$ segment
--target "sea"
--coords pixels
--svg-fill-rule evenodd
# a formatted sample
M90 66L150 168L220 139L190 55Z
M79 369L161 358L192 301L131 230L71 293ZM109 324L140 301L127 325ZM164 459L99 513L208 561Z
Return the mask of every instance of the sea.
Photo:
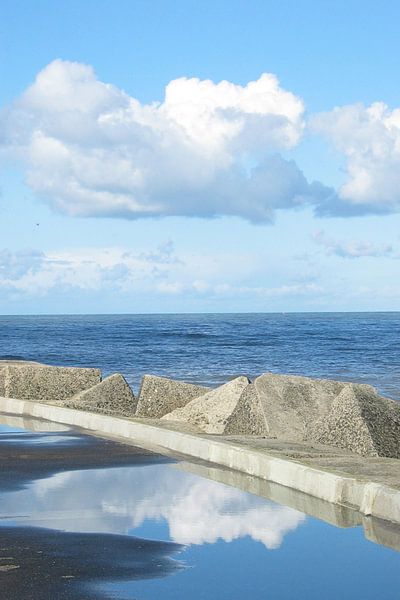
M122 373L136 392L144 373L149 373L215 387L239 375L246 375L251 379L264 372L285 373L365 383L376 386L380 393L394 399L400 400L400 312L369 313L319 313L193 314L0 316L0 359L22 359L39 361L47 364L101 368L104 376L117 372Z

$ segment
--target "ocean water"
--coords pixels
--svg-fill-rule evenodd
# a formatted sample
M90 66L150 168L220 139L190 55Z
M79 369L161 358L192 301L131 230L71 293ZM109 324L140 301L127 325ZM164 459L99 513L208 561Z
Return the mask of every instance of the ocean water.
M99 366L105 375L120 371L136 391L144 373L151 373L216 387L241 373L251 378L263 372L288 373L374 384L384 395L400 400L400 313L280 313L276 314L207 314L52 316L0 316L0 358L20 358L67 366Z

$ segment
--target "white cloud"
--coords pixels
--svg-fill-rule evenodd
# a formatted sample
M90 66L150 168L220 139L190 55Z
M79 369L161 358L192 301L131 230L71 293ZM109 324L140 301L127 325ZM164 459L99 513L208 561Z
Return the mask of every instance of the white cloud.
M240 250L236 253L230 252L177 254L172 241L168 240L152 250L134 252L121 247L87 248L43 253L35 250L12 253L8 250L0 250L0 290L14 292L26 297L42 296L57 291L77 290L98 292L111 291L122 294L173 296L219 298L233 298L242 297L263 299L284 297L309 296L319 292L320 288L308 278L304 281L292 281L293 277L283 284L274 285L265 270L265 256Z
M329 138L347 160L347 179L338 192L318 182L309 182L294 161L285 159L282 154L298 145L305 131L304 104L296 95L283 89L275 75L266 73L245 85L182 77L167 84L163 101L144 104L115 86L98 80L92 68L84 64L55 60L41 71L32 85L10 106L0 113L0 153L8 159L21 161L25 168L27 183L35 193L58 211L73 216L107 216L134 219L139 217L176 215L210 217L233 214L254 222L271 222L276 210L311 205L319 215L351 215L400 211L400 107L391 111L385 103L377 102L367 107L361 104L340 107L311 117L310 129Z
M6 249L0 251L0 289L11 290L32 295L42 295L55 289L74 289L98 291L108 289L125 292L142 292L178 293L199 289L198 279L199 275L212 280L218 279L223 272L229 278L229 272L240 274L251 260L247 255L235 256L222 254L218 256L203 254L177 257L172 240L167 240L153 250L135 252L121 247L85 248L44 253L36 250L22 250L14 253Z
M313 236L314 241L319 245L325 248L327 255L336 255L345 258L377 257L388 256L393 256L393 247L389 244L375 244L370 241L359 241L355 240L345 241L341 241L335 240L326 235L324 231L321 230L314 233Z
M385 277L396 283L396 270L399 257L398 244L334 236L321 230L309 235L321 251L307 253L301 258L284 256L277 262L273 254L273 246L262 251L256 249L223 251L201 248L195 252L176 250L172 241L168 240L156 246L143 246L134 250L123 247L83 248L42 252L0 250L0 298L12 307L15 302L26 302L29 307L34 303L55 302L60 296L73 304L76 298L85 299L117 297L124 310L130 310L134 300L139 311L144 309L157 312L167 307L173 311L179 306L212 310L221 306L237 307L250 306L252 310L295 310L300 306L323 306L330 310L335 303L350 299L364 285L370 286L371 271L358 270L355 259L368 258L376 263L374 278L375 292L367 296L383 300L392 298L394 293L385 289ZM329 271L331 263L326 261L325 255L351 259L342 262L341 271Z
M15 103L2 113L0 145L4 153L21 159L26 165L28 185L57 210L70 215L136 217L167 215L205 216L236 215L258 222L272 220L275 209L295 207L307 203L320 204L334 193L317 182L310 184L294 162L283 159L279 152L295 147L302 135L304 106L299 98L282 88L274 75L266 74L244 86L224 81L217 84L209 80L179 78L168 83L163 102L145 105L116 87L99 81L89 65L56 60L40 72L35 81Z
M333 111L316 115L311 121L311 125L314 130L327 136L345 156L347 160L347 180L339 191L339 198L332 203L328 203L320 208L320 212L350 214L397 212L400 210L400 108L391 111L383 102L376 102L368 107L358 104L335 108Z
M0 250L0 281L5 279L14 282L24 277L29 273L37 273L42 267L45 257L44 253L38 250L23 250L13 253L6 249Z

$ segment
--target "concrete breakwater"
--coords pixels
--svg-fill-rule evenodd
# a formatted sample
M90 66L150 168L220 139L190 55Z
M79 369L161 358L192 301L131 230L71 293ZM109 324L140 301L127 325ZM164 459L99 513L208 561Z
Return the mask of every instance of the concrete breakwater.
M257 436L286 441L322 444L365 456L400 458L400 403L381 396L373 386L330 380L264 373L251 382L246 376L240 376L219 387L212 389L152 375L144 375L137 399L122 375L117 373L102 380L100 369L50 366L32 362L14 361L0 361L0 396L54 403L67 407L117 416L142 417L180 423L192 427L194 431L211 434Z
M182 454L212 462L292 488L330 502L355 508L365 515L370 515L400 523L400 405L380 395L370 386L284 375L264 374L251 383L246 377L239 377L214 390L150 375L145 376L137 399L121 375L115 374L102 380L99 370L52 367L31 363L12 363L0 364L0 411L35 416L75 426L105 435L116 436L144 446Z

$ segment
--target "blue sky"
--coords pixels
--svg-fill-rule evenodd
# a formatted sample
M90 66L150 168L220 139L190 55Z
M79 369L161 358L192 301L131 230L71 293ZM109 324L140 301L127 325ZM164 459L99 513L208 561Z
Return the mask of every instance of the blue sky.
M3 0L0 7L0 312L4 314L31 313L395 310L399 308L400 222L400 43L398 33L400 6L397 2L233 1L63 1Z

